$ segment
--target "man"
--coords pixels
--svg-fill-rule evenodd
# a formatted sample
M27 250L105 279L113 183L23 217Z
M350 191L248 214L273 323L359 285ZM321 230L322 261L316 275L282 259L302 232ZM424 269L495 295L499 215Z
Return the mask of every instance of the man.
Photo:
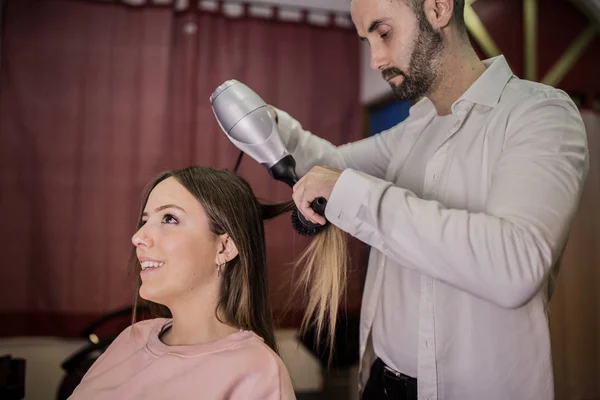
M361 311L361 390L363 399L413 399L417 399L472 400L553 400L553 381L547 309L551 276L566 242L588 168L586 133L576 106L563 91L514 77L503 56L481 62L469 42L463 19L464 0L352 0L351 14L359 36L370 45L372 68L379 70L400 100L421 100L411 107L409 117L394 128L370 138L338 148L302 129L299 123L281 110L276 110L283 141L298 163L297 172L303 177L294 188L294 199L301 212L314 222L326 222L308 207L313 198L322 196L328 199L325 215L329 221L372 247Z

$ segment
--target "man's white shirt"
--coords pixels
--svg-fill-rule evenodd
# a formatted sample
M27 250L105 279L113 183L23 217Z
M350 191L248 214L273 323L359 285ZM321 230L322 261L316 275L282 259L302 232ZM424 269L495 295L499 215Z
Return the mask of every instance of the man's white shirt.
M547 313L549 280L565 244L589 166L586 133L577 107L563 91L515 77L502 55L484 62L487 70L452 106L452 115L439 117L428 98L411 107L409 117L393 128L369 138L338 147L304 130L289 114L277 109L282 140L297 162L297 175L304 175L315 165L327 165L343 170L327 204L326 219L372 247L362 303L360 328L361 384L365 384L375 352L389 366L418 379L419 399L470 400L553 400L553 381Z

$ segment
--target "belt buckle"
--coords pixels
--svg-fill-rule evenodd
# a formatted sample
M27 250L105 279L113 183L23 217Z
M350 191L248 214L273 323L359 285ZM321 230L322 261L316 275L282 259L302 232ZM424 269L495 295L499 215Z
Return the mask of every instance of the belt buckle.
M394 379L398 381L402 386L404 391L406 391L408 387L407 385L408 383L408 377L384 364L384 378L385 378L387 374L388 378L392 378L388 375L392 375ZM385 382L384 384L384 393L387 397L388 395L387 385Z
M400 372L396 371L395 370L391 368L386 365L384 365L384 371L390 373L396 377L396 378L400 379L402 378L402 374Z

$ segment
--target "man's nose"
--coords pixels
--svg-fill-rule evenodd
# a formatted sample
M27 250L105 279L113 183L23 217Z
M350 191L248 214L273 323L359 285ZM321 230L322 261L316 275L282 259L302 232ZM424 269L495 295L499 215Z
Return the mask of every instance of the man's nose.
M376 71L380 71L386 68L389 63L386 56L385 57L385 52L381 50L378 46L374 47L371 47L370 52L370 65L372 69Z

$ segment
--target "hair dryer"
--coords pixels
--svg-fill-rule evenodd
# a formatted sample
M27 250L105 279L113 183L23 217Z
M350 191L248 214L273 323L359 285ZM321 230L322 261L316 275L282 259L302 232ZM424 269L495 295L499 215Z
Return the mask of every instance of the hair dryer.
M213 112L220 126L227 137L235 146L268 169L270 175L275 179L285 183L292 187L299 181L295 171L296 164L294 158L287 151L281 140L274 116L268 106L254 91L244 84L236 80L228 80L217 88L210 97ZM292 213L292 222L295 229L302 235L311 236L322 230L324 226L310 222L296 209ZM312 202L311 207L315 212L323 216L326 204L326 199L319 197Z

